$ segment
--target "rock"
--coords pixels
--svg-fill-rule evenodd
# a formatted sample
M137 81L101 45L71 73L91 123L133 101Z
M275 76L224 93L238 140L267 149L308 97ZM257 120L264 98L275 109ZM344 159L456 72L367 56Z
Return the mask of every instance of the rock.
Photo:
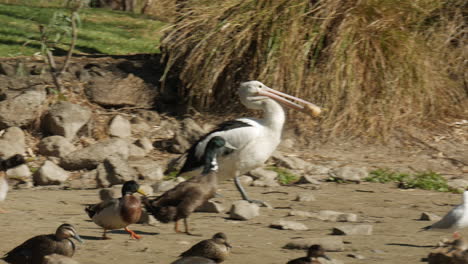
M154 192L164 192L169 190L176 186L178 183L174 180L171 180L167 181L163 181L156 183L152 185Z
M321 220L337 222L357 222L358 218L356 214L349 213L345 213L328 210L322 210L320 211L319 211L316 217Z
M51 254L53 255L48 255L44 257L44 261L43 264L80 264L77 261L72 259L72 258L57 254Z
M316 176L308 175L302 175L300 179L295 183L300 184L312 184L317 185L317 189L318 189L321 182L314 177ZM326 177L327 179L328 177L328 176ZM323 178L325 179L325 177Z
M136 171L128 165L127 161L118 156L111 156L106 158L102 164L98 166L97 171L97 180L98 186L103 187L108 187L113 185L122 184L126 181L135 180Z
M314 195L310 193L299 193L294 200L294 201L305 202L315 201L316 200Z
M349 225L345 226L340 226L334 227L332 231L332 235L372 235L373 226L371 225Z
M108 139L89 146L85 148L72 152L66 155L61 161L61 166L66 169L70 170L91 169L95 168L108 157L112 155L121 157L122 160L127 160L129 153L129 148L127 143L125 140L118 138L114 138L112 139Z
M137 172L139 176L139 178L144 180L159 181L163 180L164 176L163 170L160 165L155 162L151 160L145 160L145 163L143 163L131 164L131 165Z
M25 139L24 132L20 128L16 127L11 127L6 129L4 133L0 139L0 156L4 157L10 157L16 154L20 154L20 155L24 154L25 150Z
M134 159L132 160L144 158L147 154L147 151L146 151L140 147L139 147L134 144L131 144L127 147L129 147L129 159Z
M95 78L87 84L86 94L92 102L93 102L103 106L133 106L148 107L153 105L156 94L156 90L149 86L140 78L132 74L128 74L126 78L117 79L110 77Z
M293 216L308 217L312 217L316 214L311 213L311 212L295 210L291 210L288 214L288 216Z
M186 118L180 122L181 127L175 134L171 144L169 150L175 153L183 153L190 148L191 145L195 142L207 132L196 123L192 118Z
M105 201L110 200L114 198L118 198L120 196L112 189L108 188L104 188L99 191L99 196L101 201Z
M291 156L285 157L281 152L277 151L275 151L272 156L272 157L275 162L277 166L284 167L290 169L299 170L303 170L310 166L310 163L303 160L297 157Z
M248 220L260 215L260 209L258 205L249 202L244 200L240 200L233 203L231 208L230 211L230 218L237 220Z
M424 221L437 221L441 219L441 217L435 214L427 212L423 212L421 215L419 220Z
M11 65L3 62L0 62L0 74L10 76L14 76L16 75L16 71L14 67L14 66Z
M116 115L111 121L108 130L110 136L113 136L123 138L127 138L131 136L131 126L130 121L129 121L122 116L120 115Z
M293 221L288 221L281 219L280 220L273 222L270 226L270 227L278 229L287 230L297 230L302 231L309 230L309 228L305 225L301 223Z
M239 180L242 185L245 186L250 186L253 182L254 181L252 177L244 175L240 176L239 175Z
M448 183L448 186L454 189L461 191L463 191L468 188L468 180L462 179L450 179L452 180L448 180L447 185Z
M343 239L340 237L324 237L320 238L315 238L299 239L295 239L287 243L284 247L284 248L291 249L304 249L302 250L308 249L311 245L318 244L322 245L323 248L327 251L336 252L340 252L344 251L344 246Z
M334 178L342 181L349 182L354 182L358 183L362 180L368 176L368 174L367 169L363 168L358 168L347 166L339 168L330 170L329 175Z
M270 170L269 170L262 168L257 168L253 170L248 173L255 179L268 180L274 180L277 178L278 174L277 172Z
M43 138L38 145L38 150L41 155L59 157L63 157L67 154L72 152L76 150L76 147L65 138L66 137L60 136L48 136L50 137Z
M35 120L40 117L41 109L43 104L46 99L46 93L44 89L36 90L30 89L11 97L11 99L9 95L4 101L0 101L0 130L9 127L24 127L31 124Z
M327 176L329 172L331 169L328 167L320 165L310 164L306 169L307 173L313 175L319 175Z
M30 178L32 174L30 169L29 168L26 164L23 164L16 167L10 169L6 171L6 175L11 178L16 177L25 180Z
M134 144L139 147L145 150L147 153L153 150L154 148L151 141L146 137L141 137L143 138L138 139Z
M52 106L49 110L43 121L43 126L46 131L54 135L58 135L63 136L69 140L73 139L78 131L86 124L87 124L91 117L91 111L87 108L69 102L61 101Z
M210 200L208 201L207 201L202 205L195 210L196 212L215 213L221 213L225 211L225 209L223 205L219 202L213 201L214 200Z
M35 185L57 185L61 184L66 181L69 177L69 172L66 171L52 162L47 160L46 160L40 169L34 173L33 178Z

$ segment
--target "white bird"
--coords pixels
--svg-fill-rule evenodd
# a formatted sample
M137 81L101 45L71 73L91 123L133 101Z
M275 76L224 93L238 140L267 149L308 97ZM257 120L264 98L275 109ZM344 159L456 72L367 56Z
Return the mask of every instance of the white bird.
M252 202L260 202L249 199L245 191L239 181L239 176L262 165L269 158L280 143L283 127L286 118L284 110L280 104L297 110L316 117L321 111L319 107L311 103L293 96L277 91L266 86L262 83L258 81L248 81L241 84L238 91L241 102L248 108L252 109L263 110L264 114L263 118L259 119L255 118L240 118L222 123L214 130L205 135L186 152L186 160L179 173L179 176L190 177L200 173L203 165L202 157L207 143L213 136L222 136L228 143L236 148L237 150L227 149L219 156L219 174L220 180L231 178L235 178L235 183L242 196L243 199ZM297 103L293 102L287 99L297 100Z
M435 223L429 226L423 228L423 230L437 230L442 231L444 230L457 231L468 226L468 191L464 191L463 196L463 203L455 207L445 215L442 219Z
M25 161L22 155L17 154L7 159L0 158L0 202L5 200L9 189L8 184L8 182L6 178L6 170L20 165L26 162ZM5 213L8 212L4 210L0 208L0 213Z

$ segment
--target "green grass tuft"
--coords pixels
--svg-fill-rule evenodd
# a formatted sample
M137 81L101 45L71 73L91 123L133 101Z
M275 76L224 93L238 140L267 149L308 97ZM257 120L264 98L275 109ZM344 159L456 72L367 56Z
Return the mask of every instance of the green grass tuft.
M171 172L164 176L163 180L171 180L176 179L178 174L179 174L179 171L177 170L173 171L171 171Z
M165 25L165 23L129 13L124 12L99 9L82 9L79 13L81 20L81 27L78 31L78 38L75 49L75 53L122 55L126 54L145 53L154 53L159 52L158 45L160 37L160 31ZM46 7L37 7L20 5L4 4L0 4L0 24L4 25L0 28L0 57L27 55L32 55L40 50L38 24L48 24L50 19L56 11L68 12L66 8ZM69 43L70 39L65 37L64 42ZM66 49L66 47L58 47L61 48Z
M431 171L427 172L419 172L415 174L402 173L389 170L390 169L380 169L370 172L370 176L364 179L365 181L370 182L377 182L381 183L396 182L400 188L407 189L416 188L426 190L433 190L441 192L456 192L458 191L448 186L446 179L441 175L437 173Z
M287 169L280 167L269 167L266 169L276 172L278 175L278 182L281 184L285 185L293 183L299 180L299 176L291 172Z

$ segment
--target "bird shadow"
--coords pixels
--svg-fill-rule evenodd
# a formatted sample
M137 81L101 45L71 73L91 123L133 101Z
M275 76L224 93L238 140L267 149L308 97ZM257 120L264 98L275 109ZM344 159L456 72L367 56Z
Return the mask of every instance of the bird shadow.
M412 247L421 248L434 248L434 245L418 245L402 243L388 243L385 245L396 246Z
M155 232L149 232L143 231L133 230L136 234L147 235L158 235L161 233ZM128 234L126 235L130 234L124 230L113 230L108 232L108 233L121 234Z
M84 240L102 240L102 238L100 235L99 237L95 236L81 235L80 234L80 238L82 238Z

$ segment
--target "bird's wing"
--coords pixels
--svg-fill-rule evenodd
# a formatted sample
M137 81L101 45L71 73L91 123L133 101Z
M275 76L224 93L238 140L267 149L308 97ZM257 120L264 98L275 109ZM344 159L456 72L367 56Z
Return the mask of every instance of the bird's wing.
M41 254L45 255L54 253L55 249L55 244L52 238L50 238L54 235L40 235L29 239L9 252L5 256L5 261L13 263L23 263L22 261L27 261L25 263L29 263L28 260L31 261L32 258L36 258Z
M198 256L203 256L203 252L206 247L209 246L209 242L208 240L204 240L194 245L190 248L184 252L180 254L181 257Z
M207 144L212 137L217 136L221 136L231 145L238 149L236 150L226 148L221 152L221 156L225 156L244 147L249 143L258 137L260 124L254 119L246 118L242 118L225 122L219 125L218 128L212 131L193 144L187 152L187 158L179 174L197 169L203 165L202 158Z
M108 207L113 207L118 203L120 202L120 199L108 199L110 200L103 201L100 203L89 206L86 208L86 212L87 212L90 218L92 218L95 214L99 214L102 210Z
M446 214L442 219L430 226L431 229L435 228L436 229L449 229L453 227L463 216L464 212L464 208L463 205L458 205Z

